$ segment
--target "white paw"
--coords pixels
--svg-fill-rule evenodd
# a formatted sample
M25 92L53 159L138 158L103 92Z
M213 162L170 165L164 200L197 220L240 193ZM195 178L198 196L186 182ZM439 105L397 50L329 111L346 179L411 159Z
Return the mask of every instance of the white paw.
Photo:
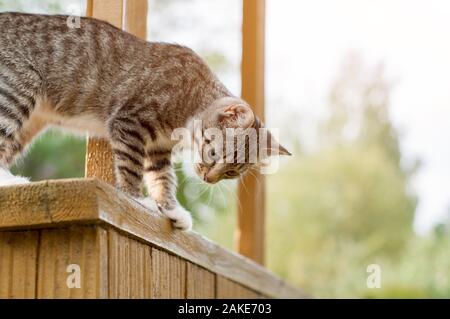
M27 184L31 182L27 179L28 178L18 176L14 176L14 175L10 173L10 171L4 168L0 168L0 186L7 186L14 185Z
M143 197L145 198L133 198L137 201L150 210L154 212L160 211L156 203L152 198L148 197Z
M181 206L176 206L173 210L162 209L162 211L168 218L172 220L174 227L178 228L182 230L190 230L192 227L192 223L193 225L191 214Z

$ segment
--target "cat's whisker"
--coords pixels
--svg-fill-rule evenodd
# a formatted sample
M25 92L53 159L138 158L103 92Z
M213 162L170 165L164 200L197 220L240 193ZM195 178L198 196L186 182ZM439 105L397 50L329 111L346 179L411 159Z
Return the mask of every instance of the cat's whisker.
M258 173L260 172L260 168L257 166L251 166L248 168L248 172L254 172Z
M214 187L212 187L210 188L211 192L209 193L208 194L208 199L207 206L209 207L212 201L212 199L214 195Z
M209 191L208 185L206 184L199 183L200 186L203 186L203 190L199 193L198 199L199 198Z
M178 184L179 186L177 187L181 187L189 180L189 176L185 176L182 181Z
M239 178L242 185L244 189L247 194L251 194L250 193L247 188L245 184L245 183L244 179L242 175L239 175Z
M183 184L184 185L185 182L191 179L191 176L187 175L183 176L183 177L182 181L178 183L178 184L180 188Z
M258 171L250 170L247 172L250 176L256 177L254 178L257 178L256 172Z
M230 193L231 194L238 205L239 210L242 210L242 206L240 202L240 200L236 193L236 188L235 190L231 189L230 185L229 185L225 183L224 182L223 186L227 189L228 193Z
M220 183L218 187L221 194L222 202L223 206L226 206L226 197L225 192L224 192L222 187L223 187L224 184L221 184L220 186Z

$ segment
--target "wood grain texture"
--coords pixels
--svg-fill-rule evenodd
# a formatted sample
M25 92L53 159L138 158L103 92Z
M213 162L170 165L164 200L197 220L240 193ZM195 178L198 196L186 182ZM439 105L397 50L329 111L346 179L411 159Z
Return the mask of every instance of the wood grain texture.
M106 269L107 269L107 231L99 227L89 226L78 227L48 230L42 230L39 251L38 263L37 298L104 298L108 297L108 285ZM70 274L67 270L67 267L74 264L79 266L81 271L81 288L70 288L67 284L67 279Z
M117 27L122 28L123 16L124 0L87 0L86 15L92 17L109 22Z
M191 299L211 299L215 298L215 274L207 270L192 263L187 262L186 275L186 298Z
M147 22L148 4L148 0L127 0L125 3L125 13L124 30L135 35L140 38L145 40L147 35Z
M109 247L109 298L151 298L151 269L152 265L151 260L151 247L119 233L112 229L108 229Z
M0 224L5 230L9 226L13 227L14 226L27 225L29 226L43 224L52 222L51 217L47 215L47 191L46 182L40 182L27 185L10 187L0 187Z
M0 232L0 299L7 298L35 298L36 288L36 268L38 244L39 240L39 235L38 231L23 231L21 232Z
M252 107L256 115L264 122L265 72L265 0L243 0L242 54L241 74L242 78L242 98L248 102ZM265 182L264 178L260 173L253 174L248 174L244 176L238 187L238 196L240 203L238 208L237 225L235 237L235 242L236 250L241 254L261 264L264 264L265 254Z
M26 205L20 206L18 199L15 203L21 208L19 209L9 203L0 202L0 232L13 229L20 230L27 230L31 227L65 227L69 224L96 224L106 228L111 227L124 233L133 238L172 253L179 257L252 289L268 297L289 298L301 298L307 296L299 289L293 288L263 267L248 259L227 250L194 232L185 232L173 229L169 220L157 212L151 212L147 209L110 185L91 179L79 179L77 180L63 180L18 186L2 187L0 193L0 197L5 193L11 193L13 198L26 198ZM44 211L34 210L35 206L43 207Z
M152 250L152 289L151 298L166 299L176 299L185 298L186 284L186 262L180 258L158 249L154 248Z
M85 177L97 178L112 185L115 185L114 160L113 155L111 148L109 144L106 140L90 137L88 137L87 144Z
M220 299L259 299L261 295L252 290L219 275L217 277L217 298Z
M59 181L47 181L11 187L0 187L0 229L23 229L23 226L31 227L44 226L52 227L60 223L79 223L92 222L98 220L99 212L97 202L97 181L93 180L86 180L82 182L79 180L67 180L63 182Z

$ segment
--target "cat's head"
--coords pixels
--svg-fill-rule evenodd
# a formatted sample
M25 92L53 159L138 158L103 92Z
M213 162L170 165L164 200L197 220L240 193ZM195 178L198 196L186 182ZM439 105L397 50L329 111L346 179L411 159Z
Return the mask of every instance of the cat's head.
M237 98L227 97L215 101L201 116L201 131L194 135L194 142L200 155L200 162L195 165L195 170L198 176L207 183L216 183L221 180L236 178L244 174L249 170L258 166L268 157L282 155L292 155L276 141L270 132L266 129L247 103Z

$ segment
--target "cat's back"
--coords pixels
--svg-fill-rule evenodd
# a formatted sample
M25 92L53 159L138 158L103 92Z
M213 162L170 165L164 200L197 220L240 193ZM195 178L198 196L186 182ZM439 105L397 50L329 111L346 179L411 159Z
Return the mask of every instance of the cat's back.
M1 50L3 51L12 46L16 46L20 47L25 45L38 43L42 39L44 34L51 35L55 35L55 33L62 33L67 30L66 17L58 15L49 16L51 15L30 14L11 12L2 12L0 15L0 28L2 31L0 34L0 40L2 45ZM49 37L46 38L48 41Z
M34 24L38 23L43 25L58 24L62 21L67 19L67 16L61 15L56 15L34 14L15 12L0 12L0 25L3 27L9 27L13 26L18 27L26 27L27 25ZM3 29L4 31L8 31L7 29Z
M66 15L58 15L36 14L13 12L0 12L0 25L2 32L0 36L11 35L20 32L36 34L40 32L53 33L65 33L71 31L79 31L74 33L80 35L85 34L93 29L102 30L106 32L115 32L120 33L121 30L104 21L88 17L74 17Z
M46 95L51 98L54 105L63 104L72 106L83 103L88 104L93 102L91 96L97 96L101 98L113 89L114 84L119 77L124 77L129 69L137 69L136 64L144 64L146 43L106 22L92 18L80 17L72 17L61 15L49 15L14 13L0 13L0 71L10 73L14 72L17 79L24 83L29 76L39 77Z
M135 56L127 56L131 54L135 55L143 52L146 45L145 42L117 28L106 22L92 18L84 17L73 17L62 15L50 15L7 12L0 14L0 53L11 58L24 58L45 74L52 69L61 66L72 67L77 66L81 63L90 66L96 65L98 66L107 64L114 72L114 66L123 59L134 60Z

